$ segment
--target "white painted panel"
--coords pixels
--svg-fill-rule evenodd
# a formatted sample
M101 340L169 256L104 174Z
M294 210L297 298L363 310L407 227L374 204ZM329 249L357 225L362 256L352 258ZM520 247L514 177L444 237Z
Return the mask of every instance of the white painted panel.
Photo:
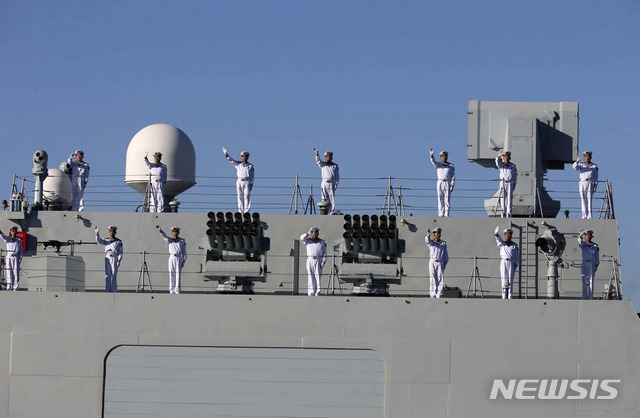
M113 350L107 358L104 391L104 417L115 418L151 416L170 417L290 417L380 417L384 415L385 366L383 360L372 350L269 348L129 346L121 346Z

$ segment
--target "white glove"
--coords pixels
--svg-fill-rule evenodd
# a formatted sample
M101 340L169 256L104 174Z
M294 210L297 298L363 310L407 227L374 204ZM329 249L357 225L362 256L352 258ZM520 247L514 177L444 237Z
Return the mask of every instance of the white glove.
M314 150L315 154L319 154L318 149L314 147L313 148L313 152Z
M498 235L497 234L499 233L500 227L498 226L497 225L494 231L494 234Z
M583 236L585 231L584 229L580 229L579 232L579 236L581 237Z
M431 235L431 231L430 227L427 231L427 235L430 236Z
M159 225L155 225L155 228L159 230L161 230L161 227Z
M96 234L100 233L99 232L99 228L97 227L94 228Z
M499 157L500 157L504 155L504 151L502 148L500 151L499 149L498 156Z
M312 229L311 227L307 233L309 235L311 235L313 231L313 227Z
M454 186L450 186L449 189L449 193L453 193L452 192L454 188Z
M434 152L432 148L430 148L429 151L430 156L433 156L434 154Z
M327 261L323 261L321 264L321 268L323 268L325 266L326 262Z
M75 157L76 155L76 154L74 151L70 156L71 159Z
M222 152L223 150L224 155L228 155L227 149L224 147L222 147Z

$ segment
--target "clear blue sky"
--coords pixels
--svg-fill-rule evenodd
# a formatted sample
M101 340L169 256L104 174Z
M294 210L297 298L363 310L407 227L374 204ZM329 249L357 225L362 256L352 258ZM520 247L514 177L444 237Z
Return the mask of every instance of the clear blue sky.
M0 188L8 193L12 174L30 175L32 153L39 148L47 149L54 168L76 148L84 148L94 176L89 186L122 184L125 150L133 134L151 123L170 123L188 133L198 153L197 169L200 194L215 190L222 194L214 199L232 204L231 190L201 187L219 184L213 177L233 175L218 149L225 144L235 155L242 149L251 150L258 177L318 177L310 147L334 150L344 177L434 177L425 157L427 148L448 149L461 179L494 178L496 172L466 161L466 104L469 99L519 101L578 101L580 105L580 150L591 149L605 179L612 180L620 231L625 295L640 308L639 257L638 177L633 167L640 147L640 89L638 79L640 64L640 4L637 0L525 1L271 1L52 1L4 0L0 2L0 139L3 149ZM576 180L575 172L550 172L551 179ZM101 199L88 194L88 209L100 209ZM127 199L139 200L135 193L120 185ZM435 214L434 210L416 209L417 214ZM288 196L271 197L287 205ZM577 186L569 184L561 187L573 192ZM285 195L292 182L282 182ZM433 207L432 200L415 204ZM196 193L181 199L198 200ZM482 197L492 192L480 191L475 194Z

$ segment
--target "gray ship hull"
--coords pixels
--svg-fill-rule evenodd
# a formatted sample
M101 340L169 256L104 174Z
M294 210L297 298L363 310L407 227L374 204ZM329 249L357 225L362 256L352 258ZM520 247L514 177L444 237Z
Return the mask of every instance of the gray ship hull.
M5 292L0 295L2 352L0 359L0 396L5 400L0 417L41 417L45 416L102 417L104 388L110 385L109 357L117 346L233 347L233 351L245 348L350 349L374 350L384 364L384 416L378 411L365 416L408 417L535 417L543 416L612 417L637 417L640 407L636 392L640 384L640 325L630 302L566 301L520 301L403 298L305 297L252 295L166 295ZM489 399L494 379L619 379L617 399L547 400ZM145 400L149 389L141 384L120 401L121 410ZM182 414L166 416L188 416L201 405L181 404ZM169 411L172 402L154 402L148 407ZM332 397L318 392L319 405L333 405ZM110 414L115 403L107 403L104 416L124 416ZM253 404L254 393L245 393L246 404ZM265 407L256 405L254 411L258 417ZM328 416L344 416L337 410ZM153 410L152 416L165 416ZM353 396L353 404L361 402Z

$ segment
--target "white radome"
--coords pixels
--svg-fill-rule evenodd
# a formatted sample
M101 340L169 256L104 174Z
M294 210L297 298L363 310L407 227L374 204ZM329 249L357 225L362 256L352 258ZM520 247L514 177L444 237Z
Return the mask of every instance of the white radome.
M43 198L51 204L55 206L59 206L63 209L70 209L72 204L71 191L71 186L70 177L62 171L56 168L50 168L48 171L48 175L43 184Z
M148 181L149 170L144 161L146 153L150 162L154 162L153 156L154 152L162 152L161 162L167 165L167 181L164 191L165 199L171 199L196 184L196 165L195 150L189 137L181 130L169 124L152 124L137 132L131 140L127 149L125 173L125 183L141 193L145 193Z

